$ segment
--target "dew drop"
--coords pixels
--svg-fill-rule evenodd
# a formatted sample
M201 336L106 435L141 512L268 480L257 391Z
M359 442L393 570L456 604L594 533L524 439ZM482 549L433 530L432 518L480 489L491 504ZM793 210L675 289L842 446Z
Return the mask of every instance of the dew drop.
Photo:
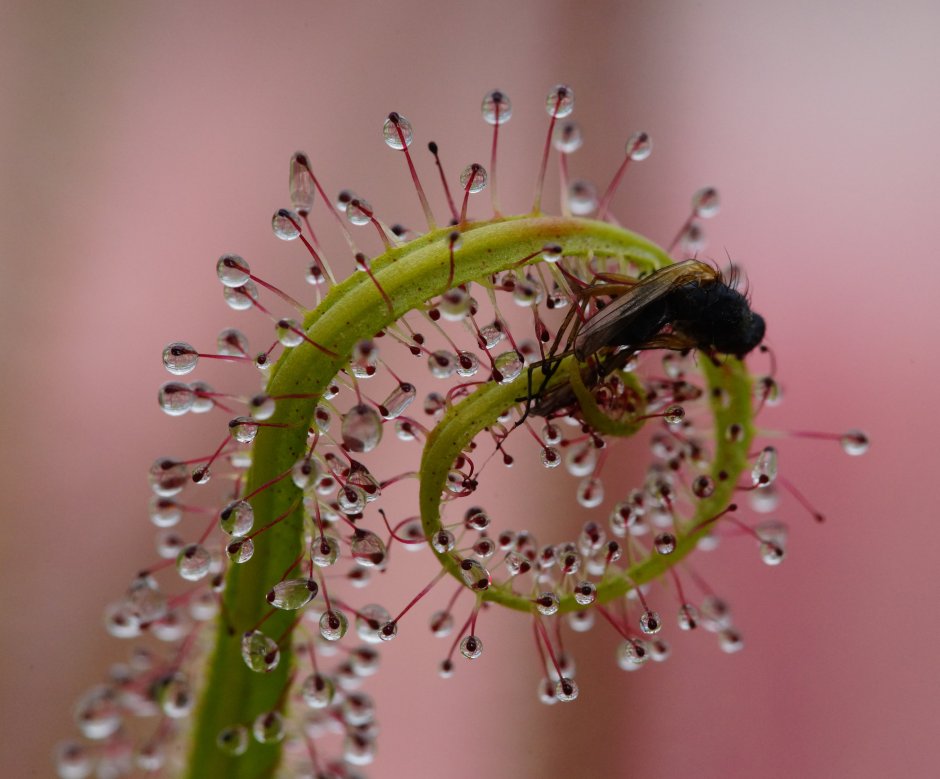
M379 410L382 417L387 420L395 419L401 415L415 399L416 395L416 389L413 384L406 382L401 382L384 401Z
M717 632L730 627L732 623L732 620L730 608L724 600L714 595L710 595L705 597L702 601L700 609L702 626L707 630L713 632Z
M534 601L538 612L544 616L552 616L558 612L560 604L560 598L553 592L543 592L536 597Z
M251 538L245 538L230 543L225 547L226 555L230 561L236 564L242 564L248 562L254 554L254 544Z
M275 236L280 239L286 241L291 241L297 239L301 233L301 219L298 214L290 210L281 208L277 210L272 217L272 230Z
M561 465L562 459L558 449L552 446L546 446L541 449L540 454L540 459L543 466L548 469L553 469Z
M579 179L571 182L568 186L566 197L568 207L572 214L576 216L587 216L594 212L597 208L599 203L597 190L594 184L588 181Z
M358 226L369 224L373 213L371 205L365 200L358 198L353 198L345 205L345 213L348 221L352 224Z
M257 423L249 417L242 416L234 419L229 422L229 432L232 438L241 443L251 443L257 434L259 427Z
M640 628L643 633L649 635L657 633L662 629L662 622L658 613L647 609L640 617Z
M569 86L562 84L558 84L553 87L549 91L546 97L546 110L549 116L557 118L563 118L568 116L573 111L574 105L574 92Z
M310 457L304 456L293 465L291 471L291 478L296 487L300 489L305 489L309 486L314 484L318 481L320 474L320 468L318 462Z
M158 391L158 402L162 410L170 416L180 416L192 410L196 397L190 386L180 382L165 382Z
M337 503L341 511L348 516L354 516L362 513L367 502L365 492L360 488L354 485L348 484L339 488L337 495Z
M289 171L289 195L292 207L301 215L309 214L313 207L315 196L315 186L308 167L308 157L304 152L298 151L291 156Z
M451 352L444 350L438 350L429 355L428 360L428 367L433 377L440 379L446 379L451 377L455 372L457 368L457 357Z
M282 715L276 711L259 714L253 722L252 731L254 736L257 741L262 744L272 744L280 742L284 737L284 724Z
M192 711L195 701L190 684L186 676L177 672L161 681L156 697L164 714L171 719L178 719L188 716Z
M598 478L594 477L586 477L579 484L576 492L576 496L579 504L585 508L593 508L598 506L604 501L604 489L602 481Z
M687 603L680 606L678 613L678 625L681 630L688 631L695 629L698 625L699 621L699 615L698 611L694 605Z
M462 559L459 564L459 568L461 576L466 585L475 591L483 591L488 589L492 583L492 579L490 573L480 562L470 559Z
M291 348L299 346L304 340L300 326L295 320L289 318L279 319L275 326L276 338L281 345L287 348Z
M267 602L276 608L284 610L297 610L308 604L317 594L319 588L316 582L312 579L297 578L278 582L266 595Z
M762 488L770 485L775 481L778 471L778 458L777 451L774 447L768 446L762 450L757 459L751 473L753 486Z
M177 502L169 498L163 498L155 496L150 500L149 514L151 522L157 527L164 528L175 526L180 520L182 516L182 510Z
M352 765L359 766L371 764L374 759L375 753L375 741L363 732L355 731L349 731L344 739L343 748L343 760Z
M391 112L385 121L383 127L383 135L385 143L391 148L395 150L402 150L411 145L413 138L413 129L411 123L403 116L395 112Z
M103 685L99 685L86 692L77 702L74 711L74 719L83 736L92 740L100 740L105 739L117 732L122 723L122 718L117 693L110 687Z
M650 658L650 654L648 646L645 641L638 639L628 639L619 645L617 652L618 665L625 670L635 670L635 666L641 665L647 662Z
M361 608L357 614L355 623L358 636L365 642L375 644L382 640L379 634L382 626L391 620L391 616L385 608L377 604L370 604Z
M246 310L251 308L259 296L257 286L251 281L247 281L243 285L236 287L223 286L223 297L227 305L234 310Z
M457 375L464 378L468 378L473 376L479 371L479 360L472 352L463 351L457 354L457 360L456 371Z
M634 161L641 161L646 159L650 156L652 149L652 142L650 136L645 132L636 132L630 136L626 144L626 153L629 158Z
M66 742L58 744L55 751L55 761L56 769L59 779L85 779L90 776L93 768L92 761L87 749L84 745L73 742Z
M674 404L667 407L663 413L664 420L670 425L675 426L681 424L685 418L685 411L683 407L676 404Z
M683 250L688 254L695 254L701 251L705 245L705 236L704 231L701 226L696 223L692 223L685 228L680 239L680 244Z
M341 430L343 445L350 451L358 453L371 452L379 443L382 436L382 425L380 415L370 406L361 403L354 406L342 417Z
M435 611L430 618L429 625L432 633L436 638L445 637L451 633L454 625L454 620L452 614L447 611Z
M580 126L575 121L568 121L556 125L553 135L553 146L559 152L565 154L569 154L580 149L583 143L583 138Z
M381 566L385 561L387 552L385 544L379 536L373 532L357 528L350 544L351 554L356 563L364 567L372 567Z
M659 533L654 540L654 547L657 552L662 555L667 555L672 554L675 550L677 545L676 538L672 533Z
M502 353L495 358L494 362L494 366L499 375L499 384L506 384L510 383L520 376L524 367L524 359L515 349Z
M177 571L182 578L191 581L197 581L205 577L209 572L211 564L211 555L205 547L199 544L188 544L178 554L176 562Z
M311 559L314 565L322 568L331 566L336 562L340 553L339 541L331 536L318 536L311 542Z
M460 641L459 649L462 655L469 659L476 659L482 654L483 648L483 641L476 636L470 635L465 637Z
M853 456L859 456L865 454L868 450L870 446L870 442L868 436L863 432L859 430L851 430L840 437L840 443L843 450L847 454Z
M483 348L490 350L500 343L506 336L504 331L495 323L483 326L480 330L480 336L483 342Z
M280 658L280 651L276 642L259 630L252 630L244 634L241 641L241 655L247 667L254 672L264 673L274 670L278 665Z
M319 631L321 636L328 641L338 641L346 634L348 627L348 620L346 616L342 611L336 610L328 610L323 613L319 620Z
M162 354L163 364L167 371L175 375L185 375L193 371L198 363L199 357L197 352L190 344L183 342L174 342L165 347Z
M568 450L565 456L565 464L566 468L571 475L577 477L584 477L589 475L594 472L596 464L597 450L592 441L588 441L578 446L573 447Z
M786 553L784 547L777 543L772 541L764 541L760 543L759 549L761 558L764 563L770 566L774 566L778 565L784 560Z
M191 410L193 413L200 414L210 412L215 406L215 402L211 395L214 391L211 386L204 382L192 382L190 388L194 394L194 398Z
M570 678L564 677L555 684L555 695L558 701L563 702L573 701L578 697L579 691L578 685Z
M335 684L328 676L315 672L305 678L301 686L301 695L306 705L314 710L328 707L335 697Z
M692 483L692 490L694 495L700 499L704 499L710 497L715 492L715 482L710 476L703 474L696 477Z
M459 179L461 187L466 191L473 193L477 193L481 191L486 187L488 178L487 172L483 166L478 163L472 163L465 168L461 173Z
M512 115L512 104L509 98L501 90L492 90L485 95L482 102L481 109L482 115L485 122L491 125L502 125L509 121Z
M237 500L229 503L220 511L219 520L222 531L231 536L239 537L247 535L252 529L254 522L254 514L251 504L243 500Z
M742 636L738 631L732 628L727 628L720 631L718 635L719 646L724 653L732 654L741 651L744 647Z
M237 254L223 254L217 262L216 269L217 275L222 284L227 287L240 287L249 281L251 273L249 263Z
M248 729L242 725L233 725L222 729L216 737L216 746L225 754L231 756L239 756L245 753L248 747L249 739Z
M247 337L239 330L232 328L228 328L221 331L217 338L217 349L219 354L227 356L243 356L248 353L249 345Z
M448 530L444 529L440 529L432 536L431 543L433 549L440 554L444 554L454 548L456 540L453 534Z
M718 191L713 187L705 187L695 192L692 199L692 208L695 215L700 218L710 218L715 216L720 210L720 201Z

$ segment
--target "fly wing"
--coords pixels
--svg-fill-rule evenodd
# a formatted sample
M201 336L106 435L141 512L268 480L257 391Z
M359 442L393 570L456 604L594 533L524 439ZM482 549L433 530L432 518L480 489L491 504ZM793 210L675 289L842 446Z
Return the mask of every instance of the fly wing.
M576 354L582 358L614 343L623 344L623 339L617 335L629 330L630 325L647 307L675 289L690 283L714 279L717 273L711 266L696 260L688 260L667 266L638 281L634 287L619 297L589 320L576 335L573 347ZM642 348L645 344L628 344Z

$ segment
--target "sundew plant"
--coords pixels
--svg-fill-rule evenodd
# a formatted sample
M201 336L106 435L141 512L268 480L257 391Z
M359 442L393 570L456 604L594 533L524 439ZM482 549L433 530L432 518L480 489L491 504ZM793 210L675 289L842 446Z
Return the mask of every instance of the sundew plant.
M688 562L730 536L722 555L750 547L771 567L786 557L787 526L767 516L781 496L822 518L778 471L776 450L756 427L761 409L780 400L773 355L762 343L764 323L739 287L739 273L701 261L703 221L719 212L716 189L699 189L667 249L619 225L609 207L628 168L649 158L653 143L644 131L629 135L622 161L604 190L569 175L569 156L582 145L570 86L557 85L546 95L547 131L540 159L534 158L535 200L522 214L505 211L498 197L498 141L514 110L506 93L489 91L481 106L492 140L490 160L448 167L459 152L417 140L404 114L387 113L379 138L401 159L403 179L426 217L420 230L386 222L359 192L328 190L309 154L290 156L288 202L271 219L275 238L294 243L308 283L287 292L264 280L243 256L223 254L215 265L227 306L271 323L270 340L252 348L241 330L224 329L210 349L204 336L166 346L162 360L171 377L159 390L159 404L168 415L211 414L220 418L219 435L202 453L157 457L148 473L159 560L135 571L127 590L105 612L108 632L135 643L128 660L77 702L74 717L83 739L61 743L54 758L62 779L137 773L197 777L361 777L379 748L377 713L367 683L379 667L382 646L403 631L422 631L441 643L440 677L466 672L486 649L488 609L510 609L534 639L533 705L567 703L579 697L574 659L566 647L566 633L592 631L611 647L611 664L630 672L669 658L671 639L695 628L713 632L722 651L735 653L744 644L727 605ZM537 461L546 475L522 490L570 489L578 504L560 537L546 538L536 516L508 513L485 487L489 474L522 459ZM440 570L405 602L389 602L381 584L407 565L408 551L435 556ZM244 396L197 380L199 364L211 359L260 376L261 388ZM558 214L547 213L543 182L554 157L561 184ZM803 434L837 441L853 456L869 447L863 432ZM611 456L644 461L643 478L625 484ZM334 230L347 244L349 257L328 257L319 237ZM413 506L405 516L384 507L383 496L393 492ZM428 623L410 611L424 597L438 604ZM356 270L343 280L335 269L353 258Z

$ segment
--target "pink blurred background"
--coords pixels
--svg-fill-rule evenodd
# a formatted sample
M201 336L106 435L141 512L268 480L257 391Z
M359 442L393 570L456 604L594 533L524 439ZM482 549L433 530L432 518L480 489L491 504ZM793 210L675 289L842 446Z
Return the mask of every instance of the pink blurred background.
M766 569L746 545L727 546L704 564L713 585L730 598L747 650L726 657L708 635L671 636L675 655L668 663L627 676L615 668L614 637L599 629L574 641L582 695L574 705L543 708L535 700L530 636L519 620L493 616L483 659L445 684L432 670L443 651L420 630L391 644L376 688L383 731L374 777L477 776L831 777L929 776L940 760L936 588L940 526L932 500L939 415L923 391L940 382L937 359L939 267L932 255L940 191L937 4L907 3L893 12L878 2L840 3L482 2L461 5L417 0L388 4L267 3L255 4L5 3L0 13L2 307L3 540L0 546L4 628L0 688L0 761L7 776L48 776L53 743L72 734L71 703L129 649L103 634L101 610L153 556L145 470L157 455L201 452L218 438L219 419L168 420L155 403L162 346L178 338L209 347L220 327L246 325L222 304L212 263L224 250L242 252L264 275L296 285L296 253L270 237L268 216L286 201L287 158L296 147L309 150L328 189L357 188L391 219L421 223L403 166L379 140L383 115L397 109L412 119L420 142L436 138L451 169L487 157L489 136L477 110L484 91L498 86L512 98L516 112L503 137L500 196L506 210L528 209L544 127L543 94L558 80L572 84L587 144L571 161L578 174L606 183L632 130L648 129L656 144L652 159L631 171L613 209L625 224L665 243L685 216L691 191L704 184L719 186L725 208L707 227L713 256L743 263L778 357L787 399L762 420L770 428L838 431L862 426L875 441L869 455L857 460L824 443L780 439L782 468L830 517L817 527L789 500L779 512L793 527L789 558L779 569ZM414 591L430 570L426 564L400 592ZM405 697L409 716L395 715Z

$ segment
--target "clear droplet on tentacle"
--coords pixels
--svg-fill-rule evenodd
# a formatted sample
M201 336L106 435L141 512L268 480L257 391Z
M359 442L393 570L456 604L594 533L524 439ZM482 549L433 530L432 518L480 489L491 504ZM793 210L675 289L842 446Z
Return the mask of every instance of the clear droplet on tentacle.
M360 609L356 618L356 631L360 639L369 643L378 643L382 640L379 634L381 627L391 620L391 616L385 608L377 604L369 604Z
M55 765L59 779L85 779L91 775L93 768L93 763L88 749L84 745L73 742L65 742L57 745L55 752Z
M288 209L281 208L276 211L272 218L272 230L275 236L280 239L286 241L291 241L297 239L301 233L300 225L301 221L300 216L296 213Z
M254 554L254 542L249 538L245 538L230 542L225 549L226 555L230 561L236 564L242 564L248 562Z
M317 536L311 544L311 559L315 566L322 567L328 567L334 564L339 557L340 549L338 540L330 536Z
M702 600L700 608L701 619L701 623L704 628L712 632L716 632L730 627L732 623L732 618L730 608L725 600L713 595L709 595Z
M773 447L767 446L759 454L751 473L753 486L763 488L772 484L776 479L778 472L778 459L777 450Z
M489 572L482 564L475 560L469 559L462 559L459 564L459 568L462 579L470 588L476 591L483 591L490 587L492 580Z
M284 610L297 610L308 604L316 595L319 589L317 583L313 579L299 578L279 581L266 595L266 601L276 608Z
M579 125L573 121L567 121L558 124L553 132L553 144L556 150L564 154L570 154L582 147L583 141L581 129Z
M710 218L716 215L720 209L720 200L718 192L714 187L706 187L700 189L694 193L692 200L692 208L695 215L700 218Z
M649 610L645 610L640 618L640 628L643 633L648 634L654 634L659 632L662 627L662 622L657 612Z
M430 628L434 636L439 637L444 637L450 634L454 625L454 620L451 612L437 611L432 614L429 622Z
M597 190L594 184L585 180L578 179L570 182L566 195L567 205L572 214L576 216L587 216L593 213L597 208L599 203Z
M641 161L646 159L650 156L652 149L652 142L648 133L644 132L636 132L630 136L626 144L626 154L634 161Z
M654 540L654 547L657 552L662 555L667 555L671 554L675 551L677 544L676 537L671 533L659 533Z
M389 395L380 406L379 412L384 419L389 420L394 419L401 415L415 399L416 395L416 389L414 385L408 382L401 382Z
M315 186L309 171L309 158L303 151L297 151L291 157L289 171L289 195L292 208L302 216L309 214L313 207L315 198Z
M267 394L262 393L251 398L248 404L248 409L251 416L254 420L263 421L270 419L274 414L276 410L276 401Z
M248 443L252 442L257 434L259 427L257 423L249 417L237 417L229 422L229 432L232 438L241 443Z
M694 479L691 486L694 495L701 499L709 498L715 491L715 482L709 475L701 474Z
M379 444L382 434L382 423L379 415L371 406L361 403L352 407L347 413L343 415L341 429L343 444L350 451L360 453L372 451Z
M587 476L593 472L596 466L597 450L592 441L588 441L580 445L569 449L565 456L565 464L566 468L571 475L577 477L582 477Z
M197 581L203 578L209 573L211 564L211 556L208 550L200 544L189 544L182 549L177 557L176 563L177 571L182 578L191 581Z
M308 707L315 709L325 708L332 702L335 695L335 685L331 678L323 674L315 672L306 677L301 686L301 696Z
M227 305L234 310L246 310L252 308L254 302L258 300L259 295L257 287L252 281L247 281L243 285L236 287L223 286L223 297Z
M566 677L559 680L555 686L555 694L558 701L562 702L566 702L574 700L578 697L579 691L578 685L571 679Z
M391 148L395 150L402 150L411 145L413 138L413 129L411 123L403 116L396 112L392 112L385 121L383 127L383 135L385 143Z
M557 595L553 592L543 592L536 597L534 601L538 612L544 616L552 616L558 612L560 601Z
M282 318L276 324L275 328L277 341L283 346L287 348L292 348L300 345L304 340L303 335L303 331L297 321L289 318Z
M465 168L461 173L459 179L461 187L471 193L477 193L483 190L487 185L488 177L486 169L478 163L472 163Z
M566 117L573 111L574 105L574 92L569 86L562 84L558 84L550 89L546 97L545 105L548 115L557 118L562 118Z
M870 442L868 436L860 430L850 430L841 437L840 441L843 451L852 456L859 456L865 454L868 450L870 446Z
M594 477L589 477L584 479L579 483L576 494L579 504L586 508L593 508L598 506L604 501L604 489L602 481L598 478Z
M348 627L348 620L346 616L342 611L336 610L328 610L323 613L319 620L319 631L321 636L328 641L338 641L346 634Z
M248 354L249 344L247 337L239 330L234 328L226 328L221 331L217 338L217 350L220 355L231 356L244 356Z
M347 220L352 224L358 226L369 224L371 220L372 208L368 202L360 198L353 198L345 205L345 212Z
M190 388L194 394L194 399L190 410L194 413L199 414L206 413L212 410L215 406L215 402L212 396L214 392L213 388L205 382L198 381L190 383Z
M151 499L149 509L149 515L152 523L157 527L165 528L174 526L178 524L182 516L182 510L177 502L169 498L163 498L155 496Z
M379 536L373 532L361 529L357 529L349 547L353 558L359 565L366 567L374 567L381 566L385 561L387 554L386 545Z
M165 382L158 391L158 402L162 410L170 416L180 416L192 410L197 396L189 385L179 382Z
M285 732L283 718L279 712L275 711L259 714L253 722L252 731L254 736L257 741L262 744L272 744L280 742L284 737Z
M479 637L472 635L464 637L460 642L459 649L462 655L469 659L477 659L482 653L483 647L483 643Z
M520 376L524 368L524 361L522 356L515 350L510 350L499 355L495 358L494 365L499 374L499 383L504 384L510 383Z
M482 102L481 109L482 115L486 123L493 125L502 125L509 121L512 115L512 103L506 94L499 90L492 90L485 95Z
M199 356L195 349L190 344L183 342L174 342L165 347L162 355L163 363L167 371L175 375L186 375L194 370L199 360Z
M222 284L227 287L239 287L248 282L251 274L249 263L240 256L235 254L223 254L217 262L216 269L217 275Z
M187 716L191 713L195 700L188 678L183 673L175 673L161 680L155 692L155 696L164 715L172 719L179 719Z
M109 737L118 731L122 723L122 719L118 696L115 690L109 686L99 685L86 692L78 701L74 710L74 719L81 733L87 738L93 740L101 740Z
M251 504L243 500L229 502L221 511L219 517L220 527L222 531L231 536L238 537L247 535L252 529L254 522L254 513Z
M225 754L231 756L239 756L245 753L248 747L249 741L249 736L248 729L242 725L234 725L222 729L216 737L216 746Z
M438 350L429 355L428 360L428 367L432 376L439 379L446 379L452 377L457 368L457 356L448 350Z
M638 639L628 639L619 645L617 652L618 665L625 670L635 670L635 667L646 663L650 658L650 654L648 646L645 641Z
M695 629L699 623L699 616L698 609L693 605L689 603L685 603L680 606L678 613L678 625L681 630L687 631Z

